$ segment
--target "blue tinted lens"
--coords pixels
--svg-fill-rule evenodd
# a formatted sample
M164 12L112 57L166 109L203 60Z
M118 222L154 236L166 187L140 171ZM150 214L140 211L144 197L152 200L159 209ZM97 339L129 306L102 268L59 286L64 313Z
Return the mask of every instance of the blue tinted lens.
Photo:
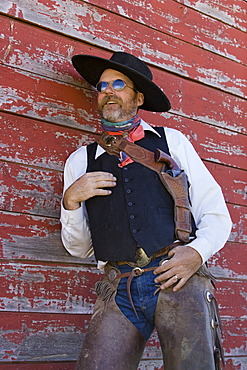
M120 79L118 79L111 82L101 81L96 84L96 89L100 92L105 92L105 91L108 86L109 85L113 86L112 87L115 91L119 91L123 90L123 89L126 85L124 81Z
M116 79L118 80L113 81L112 86L114 90L119 91L123 90L125 86L126 85L124 81L120 79Z
M96 89L100 92L101 92L105 91L108 85L108 83L104 81L100 81L102 82L98 82L96 85Z

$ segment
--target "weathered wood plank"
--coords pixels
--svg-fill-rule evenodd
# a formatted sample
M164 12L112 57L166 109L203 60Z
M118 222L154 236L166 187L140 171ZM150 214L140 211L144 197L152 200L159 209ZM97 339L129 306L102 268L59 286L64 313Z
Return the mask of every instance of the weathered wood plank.
M170 112L175 113L180 116L189 118L226 129L239 132L246 133L245 103L243 99L233 97L224 93L208 87L199 85L187 80L179 78L176 82L172 80L171 75L167 78L162 71L158 69L154 71L154 81L158 81L159 86L165 91L168 92L168 95L171 99L172 108ZM238 125L235 125L233 121L235 114L241 117ZM161 115L161 116L165 117L169 116L169 112ZM196 114L194 110L194 103L197 104ZM169 95L169 91L173 91L175 92ZM196 103L192 101L196 99ZM151 116L150 112L147 116Z
M246 243L247 237L247 215L246 210L247 212L247 207L243 207L236 205L228 205L228 207L230 214L232 218L233 225L231 234L228 241L232 241L240 243Z
M79 264L94 266L96 265L94 258L86 259L80 259L69 255L62 245L60 238L60 228L59 221L52 219L50 220L32 216L7 213L0 213L0 223L2 228L0 245L1 249L0 258L10 260L26 260L41 261L66 262L72 264ZM246 244L232 243L228 242L226 246L210 259L209 267L212 272L217 278L232 279L246 279L246 274L245 270L246 262ZM236 262L236 255L239 257Z
M74 370L75 368L76 363L75 361L69 362L64 361L62 362L52 362L54 361L46 362L41 362L43 361L32 363L34 362L28 363L17 363L13 361L10 363L4 363L4 369L9 370L33 370L34 368L38 370Z
M0 188L1 194L0 205L0 209L11 212L26 213L41 216L54 217L59 218L60 214L60 206L61 202L63 181L61 172L34 168L9 162L4 163L0 161ZM233 204L234 194L239 192L238 182L244 185L243 192L243 201L238 203L245 205L246 193L244 195L244 191L246 187L244 177L244 171L236 170L238 177L229 178L226 182L222 181L227 177L228 173L227 168L223 167L222 172L219 177L223 185L223 193L228 194L229 200ZM232 186L233 198L230 197L231 193L228 190L228 186ZM242 182L239 174L243 175Z
M175 1L165 0L153 0L151 3L146 1L133 2L129 0L123 0L120 5L118 0L110 0L104 1L104 5L100 0L91 0L90 3L107 9L135 21L180 39L221 55L234 60L238 59L245 63L246 61L243 54L243 50L238 50L236 40L242 44L244 43L244 33L212 18L206 16L196 9L188 7L188 3L178 5ZM244 6L238 6L240 18L239 21L245 29L244 19L245 20ZM238 23L231 20L235 28ZM202 3L197 7L202 8ZM234 17L235 13L231 12Z
M218 278L217 285L217 290L215 294L218 301L220 312L222 316L233 317L237 319L241 319L246 320L246 314L247 304L246 300L247 294L247 287L246 280L219 280Z
M3 34L1 38L0 60L7 65L54 79L60 80L69 83L74 83L74 68L71 62L71 56L82 51L87 54L93 48L89 45L84 44L65 35L61 35L51 31L2 15L0 15L2 30ZM89 86L85 84L85 87Z
M96 296L94 290L94 284L99 278L99 272L95 268L80 266L69 266L61 265L57 266L45 264L9 263L2 261L0 277L0 306L2 311L36 312L57 313L81 313L86 314L91 313ZM217 285L218 289L216 293L219 301L219 305L222 315L237 318L244 318L246 314L246 285L240 280L218 280Z
M7 7L14 4L23 15L24 19L54 30L64 33L65 29L67 35L78 38L82 41L88 42L98 46L103 46L110 50L119 50L123 49L138 55L142 55L147 62L166 70L184 77L188 77L209 85L240 96L245 96L246 94L244 87L246 83L244 71L244 67L235 63L230 60L226 63L225 58L212 53L160 32L157 36L157 31L150 28L144 29L143 25L136 23L133 29L133 22L127 19L77 0L70 4L72 8L68 10L73 13L73 22L68 21L72 18L65 16L68 11L67 5L63 10L60 2L54 5L54 2L47 2L46 6L37 0L28 1L24 0L7 1L2 8L0 3L0 10L8 12ZM239 49L244 56L245 41ZM117 28L120 21L121 23L121 29ZM12 54L11 47L8 51Z
M21 71L5 66L1 66L2 73L0 75L0 109L17 114L39 119L50 122L77 128L90 132L94 132L99 125L99 119L95 116L96 106L96 102L93 98L95 95L92 90L89 98L89 90L76 88L70 85L33 75L27 72ZM156 70L157 81L161 81L161 88L166 86L165 90L171 98L173 108L170 113L166 114L155 115L155 121L158 126L160 121L163 122L163 116L166 117L171 113L197 120L227 129L243 133L246 131L245 120L245 100L229 95L223 93L214 89L169 75L167 81L163 71ZM144 118L154 121L152 112L145 112Z
M43 314L28 314L1 312L0 334L0 351L1 361L18 361L22 362L27 361L48 361L52 363L56 361L75 361L78 356L83 338L90 319L90 315Z
M246 1L240 0L213 0L215 1L207 0L175 0L178 2L184 4L193 8L220 21L232 26L240 29L246 32L246 20L247 8Z
M246 356L247 346L246 338L247 336L247 331L246 318L242 319L236 319L222 318L223 334L223 344L226 357L227 356Z
M62 362L57 363L55 362L49 363L43 362L45 363L35 363L35 369L40 370L38 369L45 370L74 370L75 366L75 362ZM226 363L225 370L245 370L247 367L247 362L246 357L233 357L229 359L226 359ZM138 370L165 370L160 360L153 360L152 362L147 360L147 361L142 360L140 366L139 364ZM4 364L4 369L9 370L28 370L33 369L34 365L33 363L25 363L19 364L14 363L12 364Z
M95 263L93 259L87 260L83 260L71 256L67 253L62 245L60 238L60 227L59 220L29 215L1 212L0 215L1 235L0 246L1 246L0 257L8 259L20 259L48 261L55 261L75 263ZM238 244L246 242L246 230L245 207L233 206L229 206L233 221L233 229L229 240L237 244L229 244L229 249L223 249L211 261L214 272L218 277L226 277L230 278L237 277L236 274L242 275L244 271L245 256L244 249L245 244ZM239 254L239 260L237 264L235 258ZM220 263L216 265L216 260L219 258ZM237 252L232 254L232 247Z
M246 171L240 169L246 169L246 134L245 101L238 97L245 94L244 77L244 59L243 33L235 28L243 26L246 2L238 0L185 0L168 2L157 0L131 3L127 0L118 3L112 0L112 9L108 0L103 4L96 0L89 1L30 0L0 2L0 12L3 7L10 16L1 16L2 28L0 58L4 65L0 109L7 111L1 115L0 133L3 143L0 154L9 164L1 163L4 175L3 207L9 211L0 213L1 236L0 243L0 257L3 271L0 276L0 362L9 369L29 369L35 367L45 369L72 369L85 331L95 298L93 287L98 275L94 259L82 260L69 256L61 244L58 216L63 160L80 145L89 143L100 126L95 111L94 95L88 84L82 81L71 65L70 56L79 52L109 57L107 50L126 50L142 56L151 65L154 77L171 99L173 108L170 113L155 115L146 112L142 117L155 124L178 128L189 137L198 152L223 188L234 224L230 240L226 247L210 260L211 269L219 279L217 296L223 316L224 346L227 357L227 370L247 369L246 344L246 226ZM139 369L163 369L157 335L154 334L148 344ZM120 33L116 32L120 20L123 24ZM34 215L14 213L23 211ZM45 201L44 190L48 194Z
M47 362L38 362L32 363L34 362L28 363L17 363L13 361L10 363L3 363L5 364L0 366L4 366L4 369L9 370L31 370L35 368L35 369L40 370L74 370L76 362L51 362L53 361Z
M163 364L163 360L159 360L151 359L152 360L146 359L148 360L142 360L139 365L138 368L138 370L151 370L149 369L156 370L163 370L164 368Z
M52 218L47 218L22 214L18 214L6 212L0 212L1 237L0 240L0 257L4 259L21 259L43 261L55 261L87 264L89 262L71 256L65 249L62 244L60 237L60 225L59 220Z
M236 279L247 280L247 275L246 268L247 264L246 245L245 243L239 244L241 243L234 243L228 242L219 252L209 259L209 263L208 265L210 270L215 277L221 279Z
M25 117L8 114L2 112L0 115L0 133L2 141L0 148L0 157L2 161L11 162L62 171L66 160L70 154L81 146L86 145L93 141L94 135L87 134L82 131L52 124L31 119Z
M247 169L246 163L247 155L246 150L247 140L245 135L241 134L236 134L236 132L219 127L210 124L210 122L206 123L199 122L200 120L198 116L198 120L190 119L176 115L177 114L171 115L169 112L161 115L166 119L163 119L162 126L172 127L181 131L191 142L201 158L207 161L228 165L244 169ZM155 122L155 117L150 116L150 122ZM183 110L183 103L181 108ZM203 121L206 121L205 117Z
M100 272L95 268L79 266L63 266L43 265L7 263L2 262L0 277L1 282L0 293L0 307L2 311L42 312L57 313L91 313L96 297L94 290L94 284L100 277Z
M1 346L0 357L2 362L13 361L17 361L21 362L28 361L49 361L53 362L60 361L75 361L78 357L81 345L90 319L90 315L77 315L33 313L32 315L24 313L14 313L2 312L0 324L0 340ZM223 343L226 356L240 356L245 354L245 340L246 328L243 320L227 319L223 318L224 336ZM148 364L148 360L156 361L162 358L160 346L156 331L155 330L146 346L142 359Z
M95 95L92 90L82 90L71 85L64 84L44 78L40 76L34 75L24 71L19 71L12 68L1 66L2 72L0 75L1 90L0 109L27 116L33 118L37 118L46 121L85 130L91 132L95 132L98 124L98 120L95 116L96 106L96 101L91 102L93 94ZM23 85L26 88L23 90Z
M232 203L246 205L247 195L247 183L246 170L242 171L237 169L224 166L218 165L214 163L205 162L206 166L212 174L217 182L219 183L222 188L224 196L226 201Z
M61 197L62 193L62 175L61 173L25 167L25 166L12 163L5 164L0 162L1 185L2 197L0 207L4 210L15 212L21 212L52 217L59 217ZM237 242L245 242L247 234L246 229L247 224L246 211L246 207L242 207L239 205L229 205L230 212L233 220L233 228L230 240Z
M90 319L90 315L43 314L45 313L37 314L13 313L3 312L1 316L0 327L0 341L1 347L0 357L3 362L10 361L71 361L75 361L78 357L81 345ZM150 358L161 357L161 353L156 332L154 333L147 344L143 357L146 361Z
M0 116L0 134L3 142L0 148L0 158L3 160L62 171L64 163L69 154L81 146L86 145L93 141L96 135L88 134L73 128L56 125L2 112ZM235 203L233 198L245 200L245 173L231 168L225 168L216 164L226 164L230 166L247 169L246 136L241 134L219 128L200 122L170 114L165 118L161 117L162 124L168 127L175 128L184 133L194 146L201 158L207 161L215 162L215 165L205 163L219 181L222 186L228 186L227 190L231 196L231 202ZM156 116L151 117L151 123L156 123ZM42 140L46 145L39 145ZM146 116L141 111L140 116ZM226 176L224 171L228 171Z
M81 133L71 128L66 128L16 116L2 113L0 117L0 131L3 142L0 148L0 158L9 162L11 161L23 164L33 165L62 171L64 163L69 154L82 145L86 145L93 140L93 136ZM222 157L228 164L237 165L244 168L246 163L244 147L245 136L241 135L236 135L236 146L230 139L228 144L222 140L230 138L226 131L217 135L218 128L211 128L210 132L213 139L208 138L208 127L204 127L205 125L191 121L191 125L181 124L181 127L177 127L183 131L193 144L201 157L208 160L213 146L220 149L215 151L216 157L209 159L219 162ZM223 187L223 191L227 201L232 203L245 204L247 195L246 192L246 175L244 171L215 164L206 162L206 165L219 183ZM8 185L7 184L6 174L11 177L10 171L11 165L2 164L0 165L6 171L2 173L4 186ZM46 175L42 182L47 182L46 186L49 186L50 181ZM58 178L57 182L61 182L61 178L59 174L55 174ZM41 141L45 142L46 146L40 145ZM210 139L211 146L207 144ZM209 147L209 154L206 153ZM5 186L5 192L8 190Z
M228 370L245 370L247 367L247 357L245 356L237 357L239 356L235 357L226 358L226 364L225 369Z
M62 193L62 173L52 171L26 167L27 166L11 163L6 163L0 162L0 192L1 190L0 208L9 211L28 213L42 216L55 217L59 218Z

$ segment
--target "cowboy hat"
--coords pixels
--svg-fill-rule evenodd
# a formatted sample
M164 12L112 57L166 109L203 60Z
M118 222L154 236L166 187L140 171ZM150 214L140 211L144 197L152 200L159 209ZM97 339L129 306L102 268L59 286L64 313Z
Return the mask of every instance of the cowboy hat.
M144 104L139 108L149 111L161 112L168 111L171 107L170 103L167 97L159 87L152 82L152 73L146 64L138 58L131 54L124 52L115 52L109 60L107 59L89 55L76 55L72 57L72 62L75 68L84 79L95 87L105 69L113 69L122 73L131 79L137 90L144 94Z

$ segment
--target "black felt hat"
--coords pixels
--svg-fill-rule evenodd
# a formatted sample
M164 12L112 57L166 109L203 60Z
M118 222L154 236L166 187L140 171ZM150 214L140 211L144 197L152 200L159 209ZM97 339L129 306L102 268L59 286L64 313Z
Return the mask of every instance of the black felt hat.
M160 88L156 84L152 82L152 73L146 64L138 58L126 52L115 52L109 60L89 55L76 55L72 57L72 62L75 68L84 79L95 87L98 82L103 71L107 69L113 69L122 73L131 79L137 90L144 94L144 103L140 108L148 111L161 112L168 111L171 107L169 100Z

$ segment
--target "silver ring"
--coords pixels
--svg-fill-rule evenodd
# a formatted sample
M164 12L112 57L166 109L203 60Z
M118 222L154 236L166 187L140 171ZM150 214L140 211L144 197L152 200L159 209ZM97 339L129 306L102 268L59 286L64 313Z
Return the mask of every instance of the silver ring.
M177 275L174 275L174 276L176 279L177 281L179 279Z
M166 260L164 260L161 262L161 266L162 265L169 261L167 258Z

